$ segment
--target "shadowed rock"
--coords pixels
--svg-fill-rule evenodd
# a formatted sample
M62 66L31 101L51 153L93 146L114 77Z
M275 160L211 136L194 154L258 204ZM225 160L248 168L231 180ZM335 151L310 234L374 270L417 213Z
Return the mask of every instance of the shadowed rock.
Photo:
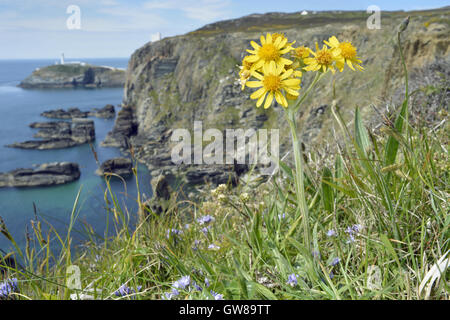
M56 185L68 183L77 180L80 176L79 164L67 162L62 162L60 163L56 162L54 163L43 164L35 169L18 169L5 173L0 173L0 187L35 187Z
M100 168L96 171L96 174L101 175L103 175L109 173L116 174L122 176L128 176L132 174L132 162L130 159L124 158L115 158L106 161L102 163Z
M113 105L109 104L104 107L100 109L97 109L95 108L87 114L90 116L101 118L110 119L115 117L115 109Z
M128 149L128 138L137 134L137 124L131 107L125 106L118 112L118 114L112 131L110 131L105 139L101 144L102 146L107 147L118 147Z

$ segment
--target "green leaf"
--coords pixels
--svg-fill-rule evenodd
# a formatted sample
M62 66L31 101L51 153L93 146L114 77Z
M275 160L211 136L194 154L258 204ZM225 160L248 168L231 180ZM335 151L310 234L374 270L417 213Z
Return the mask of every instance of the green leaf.
M396 158L398 151L399 141L394 135L390 135L387 142L385 152L385 166L387 166L395 163ZM402 133L404 120L406 117L408 106L408 102L406 98L402 103L402 108L395 122L394 127L396 132L400 134Z
M358 107L356 108L355 117L355 128L356 142L358 146L363 152L366 157L370 147L370 142L369 137L366 130L362 122L361 115Z
M332 180L332 174L331 170L326 167L325 167L323 171L322 178L322 182L321 186L322 190L322 199L323 205L326 211L330 212L330 213L334 211L334 195L333 188L326 182L331 182Z

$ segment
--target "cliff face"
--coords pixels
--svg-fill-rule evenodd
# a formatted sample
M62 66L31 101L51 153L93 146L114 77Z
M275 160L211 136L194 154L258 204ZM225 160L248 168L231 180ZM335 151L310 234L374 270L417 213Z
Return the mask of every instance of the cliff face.
M298 45L307 45L313 49L317 41L322 47L322 41L335 34L341 41L351 41L357 48L366 70L361 73L348 70L335 76L327 75L306 102L302 115L303 123L303 136L309 148L330 137L333 122L328 107L333 99L333 80L338 104L344 116L349 117L358 104L366 114L372 111L371 104L383 105L402 84L401 66L396 47L396 27L407 15L411 15L411 23L403 37L408 67L411 71L422 68L437 60L448 60L449 55L448 18L449 8L437 10L418 12L383 12L381 16L381 30L369 30L366 25L369 14L362 12L328 12L308 15L275 13L263 15L254 15L234 20L219 22L185 35L166 39L145 45L133 54L129 63L126 76L124 103L133 114L133 120L137 125L137 130L131 138L131 142L138 157L152 170L173 168L170 158L170 135L173 129L185 128L192 132L194 120L203 121L203 130L210 128L279 128L282 143L287 131L280 107L276 106L266 110L256 108L253 101L249 100L250 90L242 92L236 81L239 71L237 67L249 47L249 41L258 39L262 32L281 32L286 34L290 41L296 40ZM311 81L310 75L305 72L302 81L306 87ZM211 170L196 166L195 171Z
M49 66L36 70L29 76L21 82L19 86L25 88L56 88L79 87L120 87L124 85L125 79L125 71L120 69L88 65L74 64L66 64L64 65L55 65Z

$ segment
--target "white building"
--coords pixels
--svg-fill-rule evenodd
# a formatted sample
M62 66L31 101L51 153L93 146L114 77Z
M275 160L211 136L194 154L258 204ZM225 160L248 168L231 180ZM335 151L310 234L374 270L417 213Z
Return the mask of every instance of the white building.
M308 15L308 12L305 10L301 12L301 15Z

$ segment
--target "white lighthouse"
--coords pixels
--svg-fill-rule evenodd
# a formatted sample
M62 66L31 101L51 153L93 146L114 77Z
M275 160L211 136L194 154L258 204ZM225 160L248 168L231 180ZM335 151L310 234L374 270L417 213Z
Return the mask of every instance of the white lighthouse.
M65 61L64 63L64 53L61 54L60 64L63 65L64 65Z

